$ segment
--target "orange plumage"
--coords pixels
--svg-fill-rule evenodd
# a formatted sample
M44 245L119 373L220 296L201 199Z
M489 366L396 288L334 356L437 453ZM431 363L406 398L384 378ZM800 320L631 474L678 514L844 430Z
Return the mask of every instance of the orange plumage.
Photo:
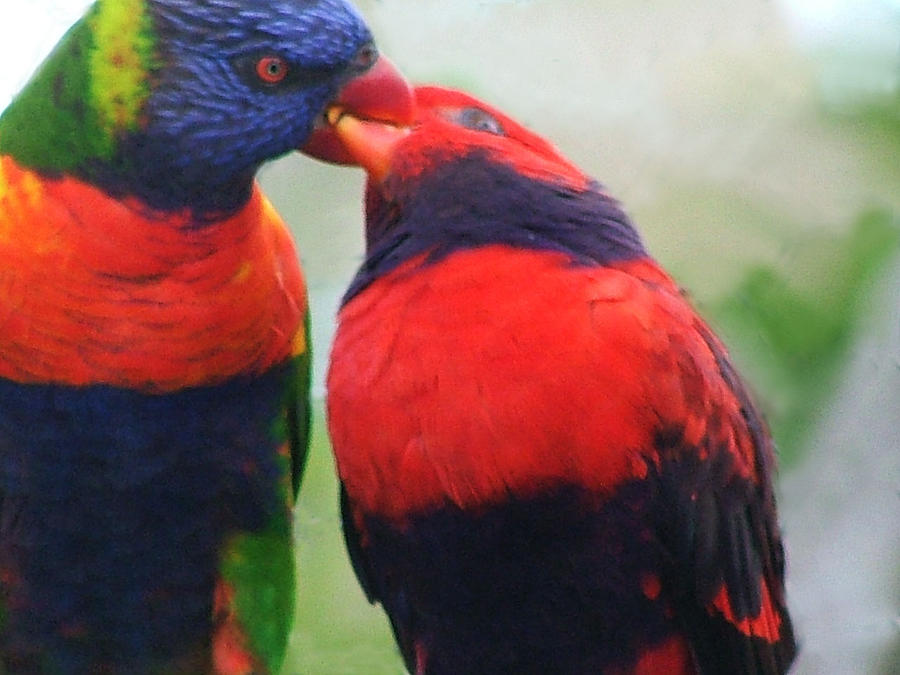
M305 286L288 229L257 187L244 208L228 218L202 227L191 221L191 214L155 213L135 200L113 200L97 189L72 178L47 179L17 165L11 157L0 157L4 189L0 204L0 257L8 273L0 273L0 376L24 382L54 381L75 385L102 382L122 387L167 391L224 381L238 374L259 374L298 352L294 341L303 337L302 318L306 311Z

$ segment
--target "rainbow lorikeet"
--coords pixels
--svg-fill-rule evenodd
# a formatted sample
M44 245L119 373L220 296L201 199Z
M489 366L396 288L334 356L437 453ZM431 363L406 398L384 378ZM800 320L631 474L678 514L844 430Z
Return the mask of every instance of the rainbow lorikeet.
M774 460L771 439L723 345L650 255L617 201L545 141L494 109L462 93L438 88L420 88L416 125L406 129L360 119L336 107L328 113L345 150L367 169L366 259L343 300L328 378L328 418L340 477L345 537L356 572L369 598L384 605L409 671L418 675L642 673L785 673L795 651L783 584L784 558L772 486Z
M253 179L263 161L304 146L313 131L326 148L329 137L321 111L334 100L367 117L404 120L412 111L411 91L393 67L378 56L369 31L355 11L342 0L98 0L69 32L0 118L0 673L264 673L277 671L284 655L294 598L291 510L306 451L309 362L306 291L290 234Z

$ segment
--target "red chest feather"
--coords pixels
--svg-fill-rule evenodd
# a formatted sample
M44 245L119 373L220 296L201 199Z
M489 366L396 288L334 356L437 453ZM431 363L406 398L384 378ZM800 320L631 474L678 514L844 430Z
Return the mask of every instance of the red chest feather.
M306 306L305 288L289 233L257 187L246 207L229 218L209 224L193 225L186 215L149 213L136 203L115 201L101 192L72 179L47 180L19 168L11 158L0 158L0 376L22 382L52 381L76 385L98 383L157 391L218 382L234 375L258 373L304 349L301 325Z
M642 477L658 459L653 453L653 433L669 421L686 427L686 437L700 437L739 424L740 406L721 379L714 356L695 327L698 320L669 278L650 262L630 263L631 269L574 266L562 255L495 246L459 252L431 266L414 259L373 284L343 307L328 384L330 421L340 475L362 510L395 519L451 501L466 508L496 502L510 494L528 496L561 484L576 484L605 493L629 478ZM734 470L752 476L752 448L735 448L747 461Z

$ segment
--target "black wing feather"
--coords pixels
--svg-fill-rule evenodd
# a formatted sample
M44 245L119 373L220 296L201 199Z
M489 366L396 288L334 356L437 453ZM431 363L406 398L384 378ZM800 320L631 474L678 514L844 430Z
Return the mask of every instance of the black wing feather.
M344 539L351 563L358 580L369 602L373 604L380 602L384 607L390 621L395 640L399 647L407 670L412 673L416 671L416 658L414 641L410 638L411 614L410 608L404 605L405 594L400 591L390 593L378 587L376 571L372 566L373 562L365 550L360 532L356 525L350 500L343 482L340 483L340 506Z
M784 595L784 558L772 485L774 455L770 437L745 388L719 344L704 324L697 327L715 357L720 375L740 403L743 429L728 429L713 422L703 448L692 447L683 440L682 430L674 427L658 434L655 446L661 460L657 529L671 556L672 565L667 574L673 605L691 645L701 674L740 675L781 675L789 670L796 648ZM749 434L755 451L757 481L742 477L734 466L736 460L726 444L712 435L727 433ZM757 616L767 598L780 623L777 637L746 634L736 623ZM724 587L733 616L727 618L713 603Z

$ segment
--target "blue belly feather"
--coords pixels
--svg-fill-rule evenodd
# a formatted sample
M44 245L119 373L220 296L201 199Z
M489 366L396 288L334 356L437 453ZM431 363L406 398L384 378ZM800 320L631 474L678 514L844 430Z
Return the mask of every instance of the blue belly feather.
M283 438L284 397L294 370L286 363L259 377L234 379L224 384L157 396L105 386L78 387L22 384L0 379L0 653L16 672L34 670L65 673L87 672L102 665L118 672L144 672L145 665L207 652L212 624L212 605L221 549L233 533L262 531L275 518L284 518L288 460L277 452Z

